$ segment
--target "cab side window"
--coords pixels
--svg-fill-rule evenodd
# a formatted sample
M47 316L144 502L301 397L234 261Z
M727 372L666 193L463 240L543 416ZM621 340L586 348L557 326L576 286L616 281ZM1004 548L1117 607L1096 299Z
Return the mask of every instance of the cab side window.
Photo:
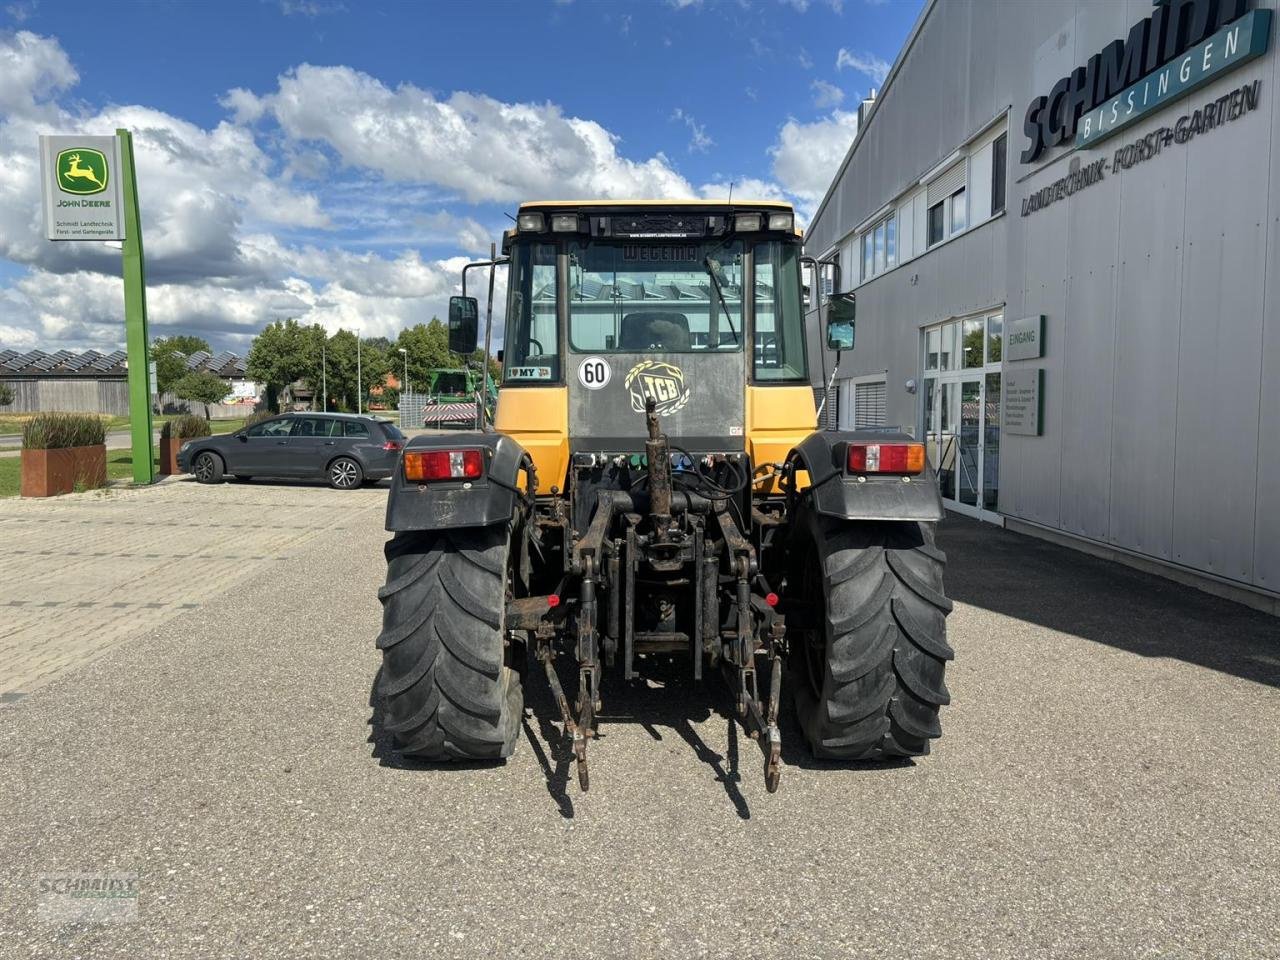
M370 434L368 424L358 421L345 421L345 436L348 438L368 438Z

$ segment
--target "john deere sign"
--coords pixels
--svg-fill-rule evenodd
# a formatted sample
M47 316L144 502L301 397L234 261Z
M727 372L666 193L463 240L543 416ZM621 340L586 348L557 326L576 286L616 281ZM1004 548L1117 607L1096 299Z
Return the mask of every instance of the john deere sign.
M46 234L49 240L121 240L125 237L122 188L118 171L120 167L119 140L115 137L85 137L41 136L41 154Z

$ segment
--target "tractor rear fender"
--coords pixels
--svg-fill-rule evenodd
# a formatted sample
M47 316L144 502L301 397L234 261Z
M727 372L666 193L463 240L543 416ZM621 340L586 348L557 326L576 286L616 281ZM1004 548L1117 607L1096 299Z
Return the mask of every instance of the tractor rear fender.
M853 443L916 443L914 439L906 434L877 431L818 431L811 434L789 453L788 462L809 474L809 486L800 494L809 493L814 509L818 514L847 519L935 521L943 519L944 511L935 474L926 457L924 473L907 477L895 475L852 475L845 470L848 444Z
M517 441L501 433L451 432L413 437L406 446L391 479L385 527L389 531L426 531L482 527L510 521L523 494L518 482L526 451ZM477 450L483 453L484 473L478 479L418 482L405 479L404 459L408 454L437 450Z

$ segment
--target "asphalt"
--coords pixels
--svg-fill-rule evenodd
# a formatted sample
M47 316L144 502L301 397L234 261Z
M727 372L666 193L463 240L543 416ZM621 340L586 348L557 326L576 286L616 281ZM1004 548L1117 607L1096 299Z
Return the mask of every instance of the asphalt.
M1012 533L953 519L942 526L954 648L943 737L930 757L893 765L823 765L808 760L790 723L781 791L765 793L758 750L728 718L723 694L678 683L628 691L607 683L602 737L591 746L592 792L579 794L545 689L531 674L525 736L511 762L450 768L405 765L370 722L384 538L374 512L318 489L291 488L262 507L264 521L291 503L331 504L335 527L206 601L0 708L0 943L4 957L605 957L1280 958L1280 620L1180 586ZM57 871L119 871L138 875L137 922L109 926L55 925L37 919L38 878ZM207 509L205 488L190 486L192 513Z

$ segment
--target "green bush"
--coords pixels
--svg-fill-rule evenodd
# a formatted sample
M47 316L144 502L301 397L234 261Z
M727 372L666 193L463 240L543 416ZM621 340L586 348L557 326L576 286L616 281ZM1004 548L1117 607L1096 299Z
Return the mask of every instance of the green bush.
M172 417L164 423L161 429L161 437L168 439L187 439L211 435L210 425L204 418L197 415L183 414Z
M40 413L26 422L23 429L23 447L29 449L56 449L100 445L105 442L105 424L101 418L93 414L61 413Z
M15 398L14 392L9 384L0 383L0 406L7 406L13 403Z

